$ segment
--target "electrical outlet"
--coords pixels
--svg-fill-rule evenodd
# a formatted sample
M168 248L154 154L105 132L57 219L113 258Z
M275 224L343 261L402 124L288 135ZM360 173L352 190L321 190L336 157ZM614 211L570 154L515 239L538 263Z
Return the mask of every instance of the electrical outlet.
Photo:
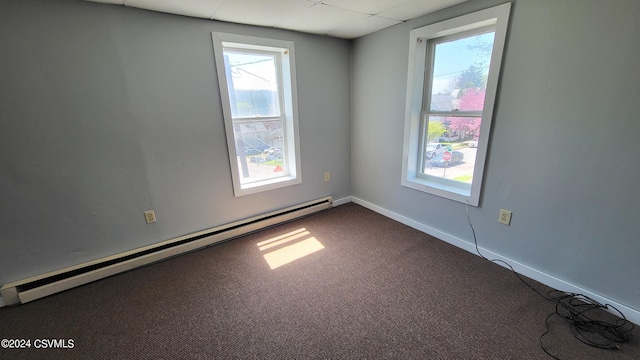
M154 210L144 211L145 219L147 224L154 223L157 221L156 218Z
M508 226L510 226L510 224L512 213L511 211L503 209L500 209L499 215L498 222Z
M325 172L324 175L324 180L325 182L329 182L330 180L330 172Z

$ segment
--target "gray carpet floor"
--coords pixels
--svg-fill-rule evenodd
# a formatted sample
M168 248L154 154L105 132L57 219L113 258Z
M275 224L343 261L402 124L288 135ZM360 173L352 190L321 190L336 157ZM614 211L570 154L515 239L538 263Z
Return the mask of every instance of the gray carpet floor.
M545 319L556 307L525 286L507 269L354 204L350 203L321 213L277 226L227 242L105 279L23 305L0 308L0 338L32 340L31 349L0 349L0 359L551 359L540 348L539 337L546 330ZM549 333L543 340L546 349L560 359L640 359L640 345L636 328L632 342L622 344L617 352L587 347L573 337L567 323L553 316L549 321ZM73 349L36 349L33 345L36 339L73 339ZM529 280L539 291L549 291L545 286Z

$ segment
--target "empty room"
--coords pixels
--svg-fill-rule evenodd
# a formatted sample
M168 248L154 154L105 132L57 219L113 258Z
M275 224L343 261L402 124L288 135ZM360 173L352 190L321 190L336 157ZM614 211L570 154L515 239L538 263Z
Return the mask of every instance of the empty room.
M0 359L640 359L640 228L640 162L633 153L640 143L640 2L633 0L189 0L0 0Z

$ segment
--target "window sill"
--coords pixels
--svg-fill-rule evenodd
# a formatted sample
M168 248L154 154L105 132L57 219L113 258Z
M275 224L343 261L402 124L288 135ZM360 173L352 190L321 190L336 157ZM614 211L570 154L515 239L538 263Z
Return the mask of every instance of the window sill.
M286 176L259 181L246 184L242 184L237 188L235 190L236 197L247 195L280 188L296 185L302 182L299 176Z
M441 181L436 181L415 176L416 175L410 175L402 179L401 185L405 187L442 197L474 206L478 206L478 200L471 197L471 191L470 184L467 188L466 184L455 181L444 179Z

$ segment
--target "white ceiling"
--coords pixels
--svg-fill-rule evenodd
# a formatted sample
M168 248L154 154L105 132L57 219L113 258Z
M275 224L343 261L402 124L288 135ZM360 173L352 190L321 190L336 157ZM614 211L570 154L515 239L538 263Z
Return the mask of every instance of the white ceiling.
M88 1L121 5L168 13L238 23L279 28L349 39L356 38L405 21L463 2L468 0L86 0Z

